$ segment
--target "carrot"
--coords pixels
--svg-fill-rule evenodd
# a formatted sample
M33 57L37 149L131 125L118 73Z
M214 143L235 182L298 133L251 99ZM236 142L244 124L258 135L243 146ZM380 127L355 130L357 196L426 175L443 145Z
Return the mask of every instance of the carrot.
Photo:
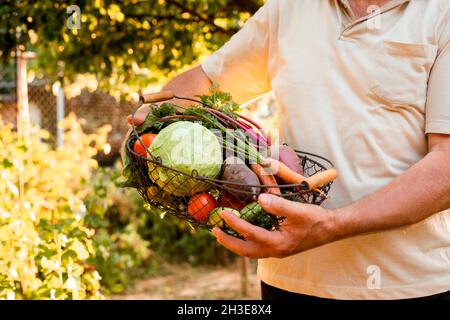
M277 182L274 176L270 174L268 174L265 170L260 164L254 163L251 166L252 171L257 175L261 183L262 184L268 186L277 186ZM277 187L267 187L266 189L268 193L274 194L277 195L281 195L281 190Z
M338 174L336 169L332 168L324 171L319 172L314 175L310 177L306 178L305 182L307 185L309 190L314 190L332 181L336 178Z
M337 177L337 172L334 168L323 171L316 174L308 178L292 170L287 166L283 163L274 159L266 158L262 164L263 168L267 170L283 180L284 181L289 184L304 184L308 190L317 190L319 187L332 181Z
M266 158L262 164L265 170L272 173L280 178L284 181L289 184L299 184L303 183L306 179L304 176L292 170L285 164L277 160L269 158Z

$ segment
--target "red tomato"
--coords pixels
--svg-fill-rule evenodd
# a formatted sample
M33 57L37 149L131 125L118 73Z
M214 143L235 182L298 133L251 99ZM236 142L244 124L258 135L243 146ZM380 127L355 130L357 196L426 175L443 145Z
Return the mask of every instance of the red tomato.
M142 135L141 134L140 138L146 147L149 148L153 141L157 135L158 134L148 133L147 133ZM136 141L133 148L134 152L145 157L147 157L147 152L145 148L142 145L139 140L136 140Z
M208 193L198 193L193 195L189 201L188 206L188 213L197 221L205 221L208 217L209 213L218 206L217 201Z

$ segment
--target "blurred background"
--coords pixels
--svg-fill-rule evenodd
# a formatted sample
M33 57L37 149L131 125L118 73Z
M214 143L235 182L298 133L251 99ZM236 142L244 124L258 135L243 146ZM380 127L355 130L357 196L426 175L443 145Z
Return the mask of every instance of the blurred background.
M259 284L255 275L256 263L233 255L216 243L210 232L195 230L185 223L169 216L162 217L153 208L145 206L136 192L115 186L121 170L119 148L127 129L126 118L137 106L139 94L157 91L173 75L201 62L203 58L224 44L265 1L255 0L192 0L56 1L52 0L30 1L3 0L0 5L0 208L0 299L216 299L259 298ZM269 94L247 105L244 111L268 129L277 127L274 98Z

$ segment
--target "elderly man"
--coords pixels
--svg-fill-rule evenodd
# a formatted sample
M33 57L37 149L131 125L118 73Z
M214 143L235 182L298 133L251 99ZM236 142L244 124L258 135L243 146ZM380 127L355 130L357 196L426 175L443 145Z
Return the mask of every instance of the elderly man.
M287 217L279 231L269 231L253 226L231 214L222 214L227 223L245 237L246 241L231 237L218 229L213 229L213 233L221 244L240 255L259 259L258 274L262 282L262 298L403 299L425 297L429 299L450 299L450 210L450 121L450 0L309 0L287 1L269 0L228 43L198 66L174 78L166 87L183 97L206 93L212 81L219 83L222 89L230 92L238 102L243 102L273 90L279 107L280 133L283 141L294 147L323 155L333 161L340 174L324 207L295 203L273 196L265 195L259 197L260 204L267 212ZM146 114L144 108L137 118Z

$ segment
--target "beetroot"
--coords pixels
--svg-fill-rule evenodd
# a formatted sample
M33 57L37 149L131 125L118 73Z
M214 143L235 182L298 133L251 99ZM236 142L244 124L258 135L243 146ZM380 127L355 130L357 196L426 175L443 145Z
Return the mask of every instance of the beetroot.
M258 187L260 184L259 180L255 173L249 168L247 166L244 161L239 158L235 157L228 157L223 164L223 169L222 173L221 178L224 182L224 188L230 193L236 197L240 200L245 202L254 199L258 196L260 192L260 188ZM245 186L241 186L231 185L235 183L245 184ZM227 182L232 183L227 185Z
M236 197L230 193L224 190L220 193L220 194L217 200L220 206L222 207L226 207L234 209L239 211L246 206L246 203L240 200Z

